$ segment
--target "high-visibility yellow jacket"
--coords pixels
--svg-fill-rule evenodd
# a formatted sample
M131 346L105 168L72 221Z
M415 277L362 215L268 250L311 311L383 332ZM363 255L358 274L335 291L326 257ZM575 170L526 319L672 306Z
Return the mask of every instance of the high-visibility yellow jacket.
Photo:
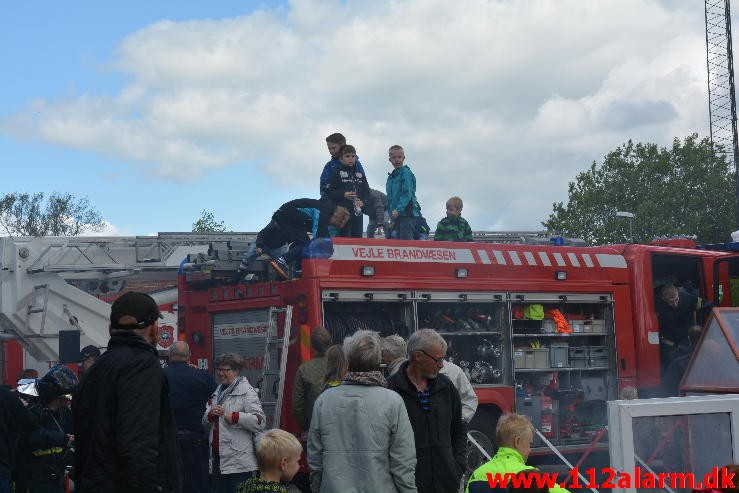
M529 470L535 470L536 468L532 466L526 465L520 453L514 449L507 447L500 447L494 457L489 461L477 468L471 476L466 486L465 493L469 493L470 484L474 482L488 482L488 473L495 476L496 472L502 476L506 473L517 473ZM550 489L550 493L569 493L569 491L558 485Z

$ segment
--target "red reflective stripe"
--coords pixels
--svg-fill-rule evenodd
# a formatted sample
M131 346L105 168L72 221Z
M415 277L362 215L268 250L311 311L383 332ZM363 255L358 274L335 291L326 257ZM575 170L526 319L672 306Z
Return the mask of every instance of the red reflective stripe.
M300 324L300 352L301 362L309 361L311 358L310 327L306 324Z

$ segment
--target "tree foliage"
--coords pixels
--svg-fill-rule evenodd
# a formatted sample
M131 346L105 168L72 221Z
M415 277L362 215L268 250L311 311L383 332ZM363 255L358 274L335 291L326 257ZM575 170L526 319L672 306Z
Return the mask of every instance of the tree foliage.
M223 221L216 221L215 217L213 213L202 209L201 216L192 226L192 232L201 233L226 232L226 228Z
M592 244L613 243L629 241L629 221L633 221L633 242L647 242L662 236L695 235L699 243L730 242L730 232L736 229L735 218L736 194L733 169L722 155L713 157L710 140L706 138L699 141L696 133L681 141L675 137L671 148L660 148L655 144L634 144L631 140L606 155L601 166L593 162L589 170L579 173L575 182L569 182L568 203L553 203L553 213L541 224L551 231L556 231L568 236L581 238ZM617 211L626 211L635 214L633 219L616 216Z
M75 236L90 231L99 231L104 227L105 223L100 213L90 205L89 200L85 197L80 198L68 193L53 192L45 201L45 193L14 193L3 195L0 199L0 226L8 236Z

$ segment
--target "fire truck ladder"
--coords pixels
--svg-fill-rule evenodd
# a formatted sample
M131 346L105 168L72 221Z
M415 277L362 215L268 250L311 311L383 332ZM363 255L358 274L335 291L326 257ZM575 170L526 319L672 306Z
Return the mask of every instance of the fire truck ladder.
M739 194L739 138L737 130L737 116L734 75L730 7L730 0L705 0L705 15L707 58L710 133L713 157L723 155L735 171L735 193ZM737 202L736 219L739 223L739 202Z
M292 306L288 305L284 308L271 307L265 343L265 352L262 377L259 391L261 403L267 419L267 428L279 428L284 391L284 386L292 313ZM281 315L283 319L283 335L280 339L278 329Z

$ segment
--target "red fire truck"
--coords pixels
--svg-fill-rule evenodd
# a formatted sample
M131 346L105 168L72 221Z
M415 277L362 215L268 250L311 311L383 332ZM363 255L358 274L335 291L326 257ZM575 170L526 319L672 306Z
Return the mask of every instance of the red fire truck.
M736 280L739 276L739 257L732 253L699 249L690 241L666 241L648 245L629 244L594 247L555 245L546 238L523 239L523 244L483 242L463 243L338 238L313 241L303 256L302 278L290 281L269 280L269 271L255 274L249 282L233 283L237 255L226 247L212 246L208 255L193 258L179 276L178 336L187 340L202 368L211 368L214 355L234 351L245 354L250 378L260 382L265 348L260 344L276 309L293 308L287 338L286 362L282 378L281 427L298 433L290 407L290 397L296 368L311 357L309 330L323 324L337 342L358 329L377 330L384 336L397 333L405 337L419 328L434 328L449 342L448 358L464 369L478 394L479 408L470 425L472 436L486 448L491 450L497 416L514 409L530 416L539 429L562 451L583 451L606 422L605 401L618 398L619 391L628 385L637 388L641 398L660 394L659 328L654 306L656 292L664 283L673 283L723 307L737 304ZM541 446L533 454L546 452Z
M167 336L187 340L199 366L211 370L214 355L237 350L247 358L247 376L280 407L271 411L283 428L298 432L289 404L296 367L311 357L309 331L317 325L325 325L336 343L359 328L406 336L421 327L436 328L449 343L449 359L466 370L481 403L470 427L477 442L491 451L496 419L502 413L514 409L527 415L562 452L585 450L606 422L604 402L616 398L625 386L637 387L641 398L660 394L659 329L654 307L656 289L669 281L720 306L739 306L739 257L724 245L712 245L710 250L696 248L692 241L589 247L553 244L543 235L477 234L474 243L458 243L339 238L312 242L306 252L301 280L274 282L269 269L250 271L242 281L238 269L242 253L254 238L254 233L205 235L161 233L156 237L118 238L6 238L0 241L1 264L0 359L4 381L10 385L31 356L38 362L60 361L60 335L78 331L78 345L106 345L109 306L92 287L139 280L168 278L177 283L177 322ZM275 338L282 337L284 348L267 345L267 332L281 324ZM563 321L571 332L562 332ZM547 452L540 446L533 454ZM76 358L79 346L70 351Z

